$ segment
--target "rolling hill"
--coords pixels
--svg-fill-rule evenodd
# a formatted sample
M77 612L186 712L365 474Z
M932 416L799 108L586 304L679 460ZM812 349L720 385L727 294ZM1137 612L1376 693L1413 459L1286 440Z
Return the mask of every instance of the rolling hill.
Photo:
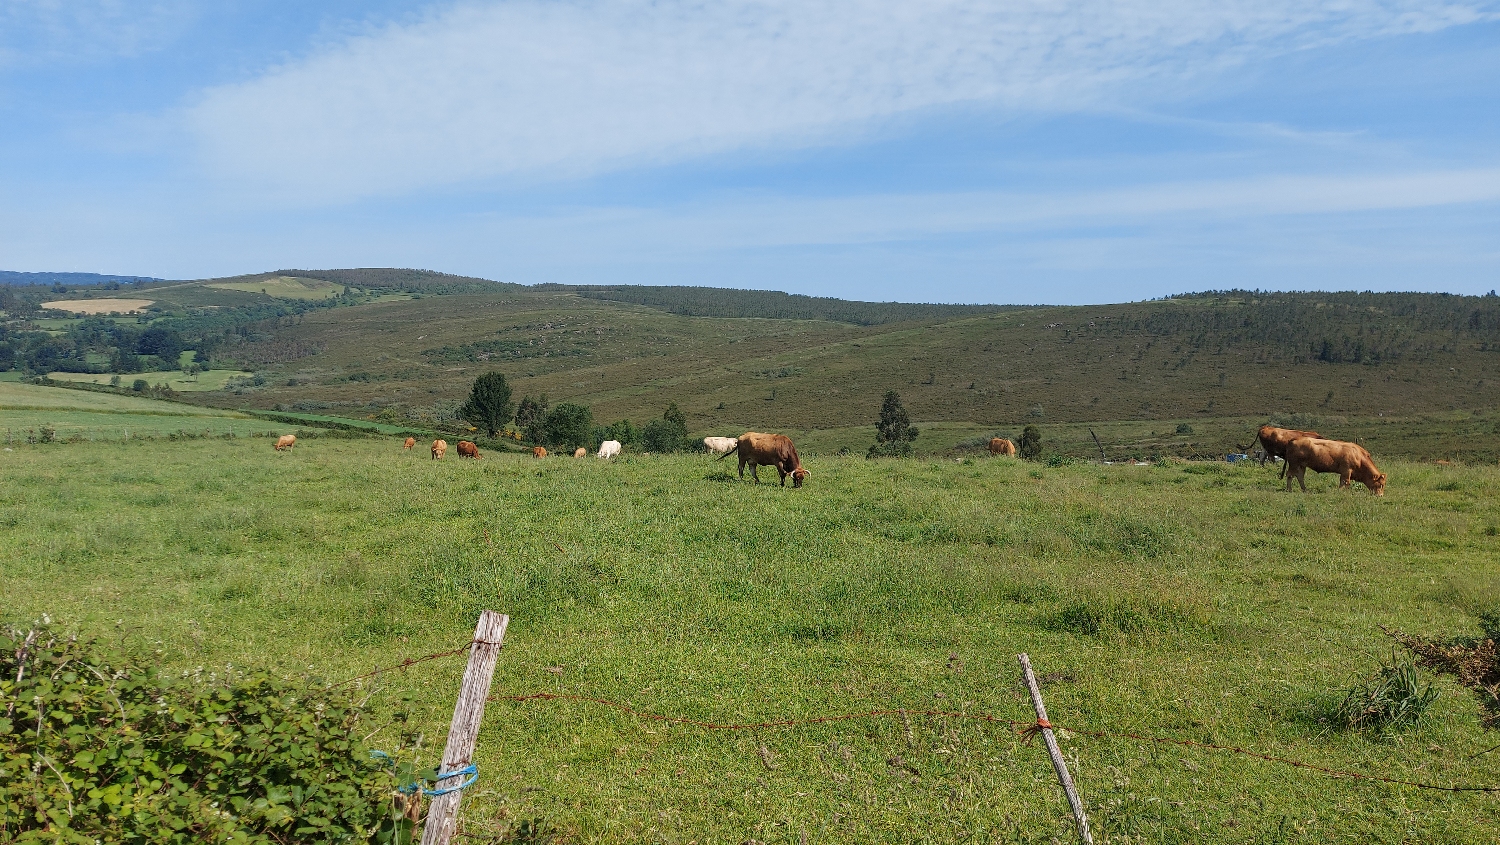
M767 292L704 288L521 286L415 270L279 270L257 276L129 285L129 296L154 300L148 315L127 322L169 328L218 366L251 369L257 376L226 390L200 393L193 400L229 407L275 408L356 416L452 412L476 374L499 369L513 382L517 397L528 394L588 404L599 421L655 418L670 401L682 406L694 431L828 430L872 423L883 391L896 389L918 422L1010 431L1022 425L1130 421L1144 424L1313 415L1334 426L1356 419L1486 413L1500 401L1500 298L1421 294L1214 292L1117 305L1025 307L861 303ZM80 333L85 320L44 320L17 300L2 308L19 318L8 325L12 367L25 367L28 353L16 339L45 322L53 347ZM68 359L103 366L111 354L106 339Z

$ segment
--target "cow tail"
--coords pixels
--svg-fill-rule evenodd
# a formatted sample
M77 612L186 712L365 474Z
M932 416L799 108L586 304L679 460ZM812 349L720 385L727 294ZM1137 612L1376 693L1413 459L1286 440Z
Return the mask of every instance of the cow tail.
M718 458L716 460L722 461L730 455L737 452L739 444L737 443L732 449L726 452Z

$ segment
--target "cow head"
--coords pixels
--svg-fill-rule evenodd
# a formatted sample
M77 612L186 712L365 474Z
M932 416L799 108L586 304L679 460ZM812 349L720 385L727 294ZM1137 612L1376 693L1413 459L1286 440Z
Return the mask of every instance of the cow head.
M809 476L809 472L799 466L792 474L794 488L800 488L804 480Z
M1378 473L1366 483L1366 487L1376 496L1383 496L1385 484L1387 479L1387 474L1383 473Z

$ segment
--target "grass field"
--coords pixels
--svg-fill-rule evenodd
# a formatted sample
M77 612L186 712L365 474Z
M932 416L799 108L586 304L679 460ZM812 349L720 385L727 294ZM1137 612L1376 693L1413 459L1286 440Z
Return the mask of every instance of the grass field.
M503 610L513 619L495 681L495 693L570 692L711 721L756 721L896 707L1030 717L1013 656L1026 650L1043 675L1052 721L1065 726L1219 742L1326 766L1439 783L1500 784L1500 753L1476 756L1498 740L1480 729L1476 699L1446 678L1428 721L1386 739L1336 728L1326 717L1346 686L1368 676L1392 650L1379 625L1437 636L1477 634L1476 611L1500 594L1500 467L1390 463L1387 496L1341 493L1323 476L1309 495L1278 493L1274 470L1221 464L1049 468L1004 459L884 461L817 457L804 490L739 484L706 457L628 457L616 463L492 455L478 463L403 452L394 439L316 440L280 454L259 440L24 445L0 454L0 594L12 622L48 613L65 625L153 648L173 667L267 664L335 680L466 641L480 608ZM1074 842L1045 753L997 725L930 716L731 733L661 725L581 703L490 704L478 754L481 778L464 798L468 832L486 838L532 819L576 842ZM1500 835L1498 799L1349 781L1224 753L1065 735L1064 744L1102 842L1494 842ZM429 745L440 742L463 663L457 656L381 677L377 695L416 694Z
M8 438L25 440L29 431L35 433L45 427L53 428L57 439L115 440L133 437L151 437L188 432L196 436L233 434L239 436L283 430L287 425L253 418L236 412L120 395L0 381L0 428Z
M212 289L264 294L275 298L296 299L324 299L342 292L343 287L326 281L286 276L279 276L256 281L211 283L204 286Z
M160 372L139 372L121 375L120 383L127 387L138 378L142 378L152 385L163 384L180 393L195 393L204 390L221 390L233 378L255 375L238 369L206 369L198 374L188 375L182 371ZM81 381L88 384L109 384L114 375L95 372L48 372L47 377L54 381Z

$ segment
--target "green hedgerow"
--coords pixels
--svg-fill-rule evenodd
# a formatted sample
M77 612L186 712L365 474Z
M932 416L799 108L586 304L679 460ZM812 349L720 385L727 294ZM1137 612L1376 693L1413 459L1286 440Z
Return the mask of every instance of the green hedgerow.
M394 843L410 840L412 823L393 806L393 774L372 757L357 737L370 732L374 715L345 691L307 686L261 672L170 675L143 659L111 649L98 641L64 636L45 626L0 631L0 841L186 843L205 842L264 843L324 841ZM392 712L380 717L402 721L404 714Z

